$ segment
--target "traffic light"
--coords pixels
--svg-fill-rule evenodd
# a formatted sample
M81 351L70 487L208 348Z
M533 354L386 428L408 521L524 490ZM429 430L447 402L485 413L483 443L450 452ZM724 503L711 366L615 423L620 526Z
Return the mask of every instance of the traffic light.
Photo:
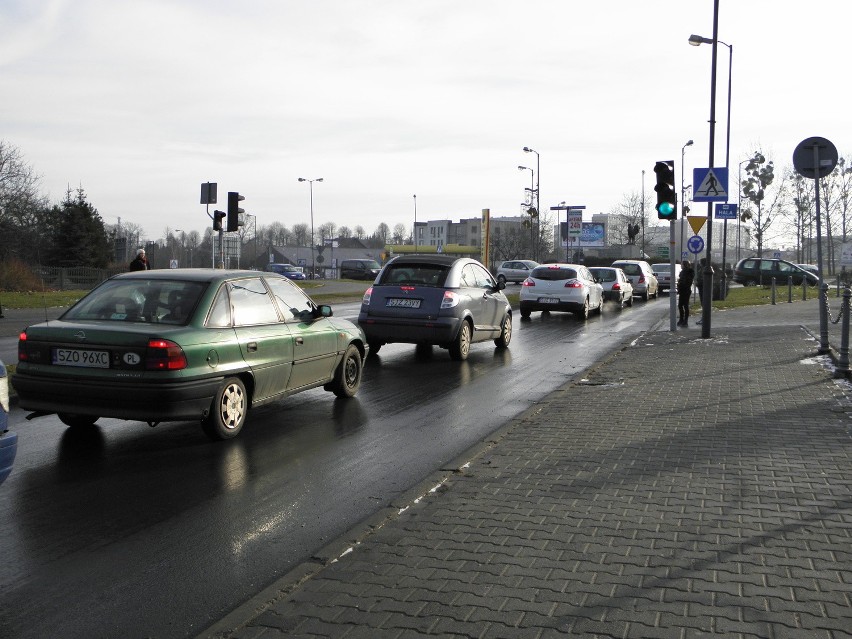
M659 161L655 164L654 171L656 174L656 185L654 188L657 194L657 200L656 209L658 213L658 219L665 220L673 220L677 219L677 201L675 189L674 161Z
M227 220L227 231L230 232L237 231L240 225L240 214L245 211L239 207L239 202L246 199L237 192L229 192L228 195Z
M214 210L213 225L213 231L220 231L222 228L222 220L226 215L225 211Z

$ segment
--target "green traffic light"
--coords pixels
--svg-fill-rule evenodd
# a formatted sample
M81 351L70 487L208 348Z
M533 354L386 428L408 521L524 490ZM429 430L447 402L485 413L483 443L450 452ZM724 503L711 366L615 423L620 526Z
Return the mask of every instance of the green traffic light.
M675 209L673 204L666 202L662 202L658 207L658 212L661 216L665 217L669 217L673 214Z

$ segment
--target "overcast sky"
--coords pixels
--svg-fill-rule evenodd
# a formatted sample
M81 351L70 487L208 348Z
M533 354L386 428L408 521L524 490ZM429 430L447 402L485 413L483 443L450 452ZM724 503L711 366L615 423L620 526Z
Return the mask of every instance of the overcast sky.
M1 0L0 5L0 138L19 149L41 178L44 194L59 202L68 186L82 186L106 223L131 222L142 226L149 240L163 237L167 228L202 231L211 223L199 201L201 182L218 182L219 208L224 209L227 191L239 191L259 225L310 223L309 186L296 178L325 178L313 186L314 224L362 225L370 234L379 223L413 225L416 205L417 220L477 218L485 207L498 216L517 215L531 176L517 165L536 167L536 154L521 151L525 145L539 152L542 205L586 205L587 215L610 210L632 192L652 194L654 161L674 159L679 182L682 145L693 139L685 154L687 185L693 168L709 166L711 46L689 47L688 35L713 36L713 0L302 0L162 0ZM809 136L827 137L845 157L852 137L848 67L852 1L720 0L719 39L734 46L731 169L759 147L780 167L790 165L794 146ZM715 165L724 165L729 48L719 45Z

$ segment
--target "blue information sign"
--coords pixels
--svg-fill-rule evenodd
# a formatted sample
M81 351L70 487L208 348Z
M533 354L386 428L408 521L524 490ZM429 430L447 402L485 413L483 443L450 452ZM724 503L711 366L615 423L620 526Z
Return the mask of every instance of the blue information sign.
M733 220L737 219L737 214L738 204L723 204L717 203L715 206L715 218L725 220L729 219Z

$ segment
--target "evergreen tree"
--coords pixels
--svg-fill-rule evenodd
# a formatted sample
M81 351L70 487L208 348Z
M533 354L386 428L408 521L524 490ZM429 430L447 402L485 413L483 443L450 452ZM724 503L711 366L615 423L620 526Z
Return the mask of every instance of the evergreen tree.
M70 188L66 193L65 200L59 205L53 207L53 250L50 261L50 265L63 267L80 266L106 268L112 260L112 252L103 221L96 209L87 201L85 193L82 188L78 188L73 196Z

